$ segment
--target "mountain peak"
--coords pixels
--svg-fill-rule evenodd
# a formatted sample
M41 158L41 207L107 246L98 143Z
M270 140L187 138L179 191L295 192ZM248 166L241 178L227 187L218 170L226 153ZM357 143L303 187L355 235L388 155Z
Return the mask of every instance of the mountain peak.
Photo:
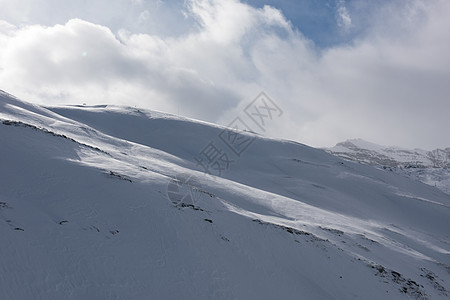
M373 143L372 143L360 138L355 138L353 139L349 139L343 142L337 143L335 147L341 147L352 148L356 149L357 148L361 149L374 150L379 150L384 148L386 147Z
M419 149L408 149L397 147L385 147L360 139L352 139L337 143L335 147L324 149L328 152L345 159L355 161L384 169L394 170L398 173L440 188L444 192L450 193L450 148L427 151Z

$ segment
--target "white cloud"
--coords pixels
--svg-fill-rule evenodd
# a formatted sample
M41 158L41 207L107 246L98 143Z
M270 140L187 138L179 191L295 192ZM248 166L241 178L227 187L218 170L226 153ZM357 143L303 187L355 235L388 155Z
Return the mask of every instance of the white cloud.
M345 5L345 1L343 0L338 0L337 3L336 14L337 22L338 26L343 28L344 30L348 30L352 25L352 20L348 11Z
M353 44L320 51L293 28L278 10L268 6L257 9L237 1L191 0L187 13L197 21L198 27L179 37L163 37L155 35L135 34L123 30L115 34L105 27L76 19L61 25L46 27L37 25L16 27L0 21L0 88L24 98L45 103L94 103L103 102L139 106L176 113L179 107L181 114L209 121L225 124L241 113L241 109L261 90L266 91L285 112L282 118L273 123L268 133L318 146L329 145L349 137L361 137L383 144L395 144L426 147L449 146L446 129L450 127L450 118L446 115L449 110L450 79L450 42L448 38L450 3L438 0L426 2L415 1L416 5L386 8L386 15L380 16L371 33ZM389 19L389 31L383 26L384 19Z
M147 10L144 11L139 14L138 20L138 24L141 24L146 22L150 17L150 12Z

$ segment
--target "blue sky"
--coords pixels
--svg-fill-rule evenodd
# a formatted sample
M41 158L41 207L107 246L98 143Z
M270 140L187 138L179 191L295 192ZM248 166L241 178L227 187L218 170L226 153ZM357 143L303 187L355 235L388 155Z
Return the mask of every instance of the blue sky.
M178 36L191 30L195 22L185 14L186 8L186 0L157 1L153 0L144 1L122 0L110 1L102 0L86 1L32 0L3 1L9 3L0 15L3 19L14 24L40 24L50 26L57 24L63 24L74 17L106 26L114 31L125 29L136 32L169 36ZM296 29L315 43L317 47L324 48L350 42L364 32L369 25L371 14L389 0L366 1L362 0L296 0L248 0L242 1L254 7L261 8L265 5L269 5L280 10ZM349 29L338 25L339 7L345 7L351 17L352 24ZM145 23L138 19L143 11L148 11L148 18Z
M286 113L265 134L294 140L315 146L331 146L343 140L357 137L381 144L430 149L450 146L446 128L450 128L448 96L450 92L450 37L450 2L443 0L304 0L300 1L222 0L64 0L0 0L0 88L27 100L44 104L92 104L105 103L136 106L168 112L225 125L241 113L243 109L260 91L266 91Z
M353 27L346 30L338 26L337 21L337 12L339 1L331 0L316 1L312 0L290 1L286 0L276 1L272 1L251 0L246 2L255 7L262 7L265 5L270 5L281 10L286 17L300 32L313 41L317 47L329 47L337 44L348 43L357 35L358 30L355 29L354 19L352 19ZM347 10L351 8L354 1L349 1L345 3ZM368 6L369 1L364 3Z

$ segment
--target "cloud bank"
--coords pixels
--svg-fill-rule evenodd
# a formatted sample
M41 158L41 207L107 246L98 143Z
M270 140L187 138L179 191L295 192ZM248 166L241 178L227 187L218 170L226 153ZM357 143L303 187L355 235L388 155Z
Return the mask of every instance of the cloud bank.
M203 120L227 124L263 89L286 113L269 128L268 135L292 139L314 146L328 146L347 138L361 137L381 144L428 148L449 147L450 73L449 2L441 0L394 2L379 9L367 34L350 44L324 49L318 48L287 20L281 11L269 6L256 8L238 1L192 0L186 3L185 14L195 22L183 35L173 37L135 33L123 30L112 32L109 28L79 19L72 19L63 25L47 26L38 25L16 26L0 20L0 88L27 100L48 104L74 103L135 105L152 109L176 113ZM344 29L352 25L349 13L341 1L335 13ZM140 22L144 22L152 15L144 10Z

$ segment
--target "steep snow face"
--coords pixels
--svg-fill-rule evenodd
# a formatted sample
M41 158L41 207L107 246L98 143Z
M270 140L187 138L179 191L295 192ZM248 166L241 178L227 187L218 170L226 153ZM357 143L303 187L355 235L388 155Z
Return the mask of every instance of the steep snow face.
M360 139L354 139L336 144L334 147L325 149L328 152L348 160L354 161L377 167L400 174L436 187L445 192L450 194L450 148L442 149L436 149L432 151L427 151L419 149L410 150L397 147L386 147L367 142Z
M5 93L0 93L0 230L3 243L0 250L0 299L123 299L174 298L193 299L304 299L357 298L369 299L448 298L450 288L450 196L434 188L393 173L341 159L323 151L293 142L266 138L245 132L235 133L241 141L251 138L253 143L235 157L221 142L226 128L155 112L121 107L42 107L23 102ZM233 160L220 176L206 175L196 159L211 141Z

